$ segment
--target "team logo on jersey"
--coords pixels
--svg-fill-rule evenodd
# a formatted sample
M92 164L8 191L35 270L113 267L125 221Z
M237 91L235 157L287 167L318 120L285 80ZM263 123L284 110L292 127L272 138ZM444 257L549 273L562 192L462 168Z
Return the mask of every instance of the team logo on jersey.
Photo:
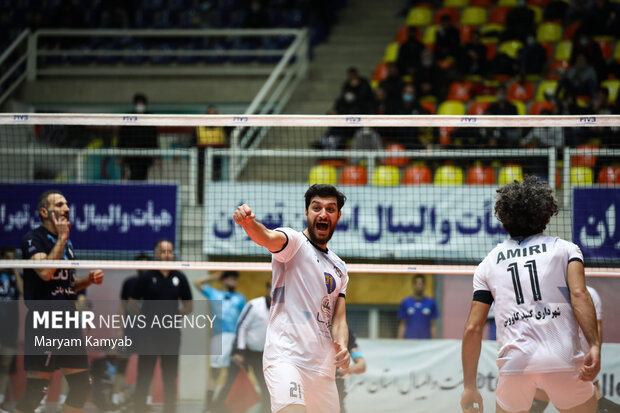
M336 287L336 283L335 279L330 273L326 272L324 272L325 284L327 288L327 293L330 294L334 291Z
M341 270L336 266L334 266L334 270L336 274L339 278L342 278L343 274Z
M325 295L322 299L321 304L321 311L325 317L330 318L332 313L331 311L329 297Z

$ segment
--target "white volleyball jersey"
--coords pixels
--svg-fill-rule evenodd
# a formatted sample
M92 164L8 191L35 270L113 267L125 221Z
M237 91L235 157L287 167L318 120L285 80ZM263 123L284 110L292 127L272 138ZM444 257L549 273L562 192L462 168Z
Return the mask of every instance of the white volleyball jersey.
M602 304L599 296L597 292L593 287L587 286L587 289L591 296L595 308L596 316L597 321L602 319ZM579 331L580 335L581 348L585 355L589 352L589 346L581 328Z
M289 228L277 228L287 236L287 242L281 251L272 253L272 302L264 354L264 368L283 361L333 377L335 373L333 340L331 334L332 316L339 296L345 297L348 280L345 263L331 251L322 249L313 244L304 234Z
M570 301L570 296L567 280L567 268L570 261L577 260L583 263L583 255L576 244L554 237L538 234L519 241L510 238L494 248L476 269L473 282L475 295L491 293L495 303L494 311L497 330L498 367L501 374L540 373L571 370L582 364L583 355L579 342L579 330Z

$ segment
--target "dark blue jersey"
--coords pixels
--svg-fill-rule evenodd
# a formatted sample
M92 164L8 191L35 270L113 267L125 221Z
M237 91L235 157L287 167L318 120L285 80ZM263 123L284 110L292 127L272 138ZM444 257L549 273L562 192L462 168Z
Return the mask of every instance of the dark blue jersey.
M49 282L42 280L35 269L25 269L23 274L24 294L24 300L76 300L75 283L75 269L57 269ZM34 254L41 253L49 254L56 244L57 238L44 227L41 226L29 232L23 237L21 246L23 259L30 259ZM74 261L75 257L71 241L68 239L61 259Z

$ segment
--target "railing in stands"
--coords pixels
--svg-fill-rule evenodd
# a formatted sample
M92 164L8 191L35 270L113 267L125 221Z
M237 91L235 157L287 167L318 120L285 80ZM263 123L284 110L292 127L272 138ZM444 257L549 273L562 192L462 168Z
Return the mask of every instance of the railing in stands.
M3 72L0 77L0 106L12 92L26 79L27 73L28 54L27 51L30 31L27 29L22 32L0 56L0 67Z

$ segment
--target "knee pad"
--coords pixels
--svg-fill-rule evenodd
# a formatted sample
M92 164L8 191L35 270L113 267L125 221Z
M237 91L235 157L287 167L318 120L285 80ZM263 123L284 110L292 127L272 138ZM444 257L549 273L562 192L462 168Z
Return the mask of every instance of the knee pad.
M25 391L16 406L19 411L23 413L32 413L38 407L46 392L46 388L50 381L46 379L27 378Z
M548 401L541 401L537 399L534 399L530 410L530 413L541 413L545 410L549 403Z
M90 377L88 371L82 371L82 372L66 375L65 377L67 381L69 388L65 404L71 407L82 408L90 394L91 390Z

